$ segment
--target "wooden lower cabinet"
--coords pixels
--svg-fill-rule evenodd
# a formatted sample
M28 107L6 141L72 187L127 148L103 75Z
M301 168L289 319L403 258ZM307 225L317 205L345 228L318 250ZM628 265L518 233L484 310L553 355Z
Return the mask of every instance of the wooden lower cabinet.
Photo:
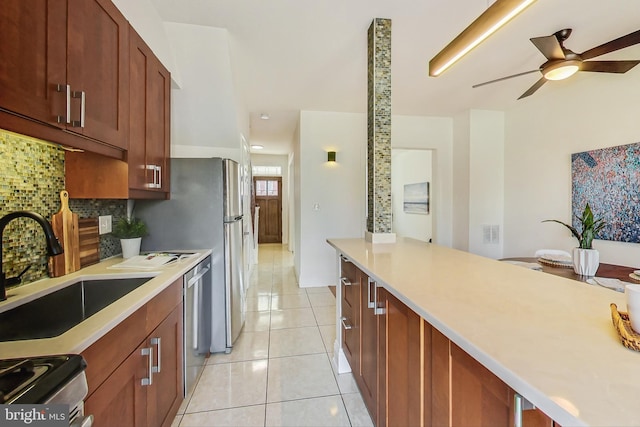
M354 375L357 384L361 392L364 402L368 409L374 424L378 425L378 328L378 318L373 307L373 292L375 292L375 282L370 280L366 274L359 270L357 272L359 286L361 291L360 310L360 338L359 371Z
M379 346L378 383L378 419L377 426L420 426L421 412L421 378L420 374L422 369L421 352L421 318L398 299L382 288L377 288L377 299L378 305L382 310L378 316L379 326L378 342Z
M360 370L360 300L361 296L360 293L361 288L359 278L356 273L357 269L354 264L345 259L341 259L341 275L340 282L342 299L341 308L342 348L354 375Z
M425 426L513 427L515 422L515 393L509 386L384 288L379 286L366 274L346 259L341 259L341 303L343 321L342 348L352 369L354 377L375 427ZM560 427L538 409L530 409L522 412L522 427Z
M87 378L90 393L85 401L85 413L94 415L94 426L147 426L158 427L171 425L182 401L183 372L182 367L183 355L182 348L183 308L181 300L182 280L178 279L172 285L134 313L82 353L87 362ZM135 346L127 347L134 340L138 340Z
M182 362L183 358L182 347L182 337L183 319L182 306L179 306L162 322L150 336L149 342L154 351L155 365L160 371L153 373L153 383L148 387L147 404L147 422L149 426L167 426L171 425L183 399L183 371Z
M148 363L141 354L143 346L141 344L107 379L85 402L85 413L95 416L93 426L120 426L143 427L147 425L147 414L146 409L148 388L141 385L141 379L145 377L148 369Z

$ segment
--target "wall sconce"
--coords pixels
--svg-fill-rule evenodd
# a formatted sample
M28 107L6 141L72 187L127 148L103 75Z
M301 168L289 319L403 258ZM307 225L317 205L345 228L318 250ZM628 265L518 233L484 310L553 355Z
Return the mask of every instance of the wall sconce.
M434 77L439 75L451 66L466 54L530 5L537 0L496 0L493 4L442 50L429 61L429 75Z
M336 152L334 151L329 151L327 154L327 161L330 162L336 162Z

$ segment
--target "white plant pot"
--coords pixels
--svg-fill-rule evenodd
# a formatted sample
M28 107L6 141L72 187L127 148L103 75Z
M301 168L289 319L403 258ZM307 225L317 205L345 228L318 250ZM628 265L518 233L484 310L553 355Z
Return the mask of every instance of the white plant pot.
M140 251L141 241L141 237L137 238L125 239L120 239L122 250L122 256L126 259L135 256L139 255Z
M576 274L584 276L595 276L599 266L599 252L594 249L589 249L573 248L573 260L574 270Z

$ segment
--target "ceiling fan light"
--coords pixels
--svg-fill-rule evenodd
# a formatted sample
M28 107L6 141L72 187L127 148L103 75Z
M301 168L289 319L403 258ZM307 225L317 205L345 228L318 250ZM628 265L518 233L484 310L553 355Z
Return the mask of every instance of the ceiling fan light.
M543 73L544 77L548 80L563 80L571 76L576 73L579 69L579 64L575 62L565 62L546 68Z
M429 75L434 77L439 75L495 32L530 5L537 0L496 0L493 4L442 50L429 61Z

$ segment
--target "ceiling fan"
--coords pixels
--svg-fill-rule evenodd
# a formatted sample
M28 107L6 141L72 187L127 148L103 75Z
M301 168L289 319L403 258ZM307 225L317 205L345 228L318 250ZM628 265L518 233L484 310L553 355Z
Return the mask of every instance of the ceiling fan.
M540 79L517 99L521 99L531 95L549 80L561 80L569 77L578 71L613 73L625 73L638 64L640 60L589 61L587 60L640 43L640 30L631 33L578 54L566 48L563 43L571 35L572 29L562 29L549 36L531 38L530 40L547 59L538 69L524 72L477 84L472 86L474 88L539 71L543 74Z

